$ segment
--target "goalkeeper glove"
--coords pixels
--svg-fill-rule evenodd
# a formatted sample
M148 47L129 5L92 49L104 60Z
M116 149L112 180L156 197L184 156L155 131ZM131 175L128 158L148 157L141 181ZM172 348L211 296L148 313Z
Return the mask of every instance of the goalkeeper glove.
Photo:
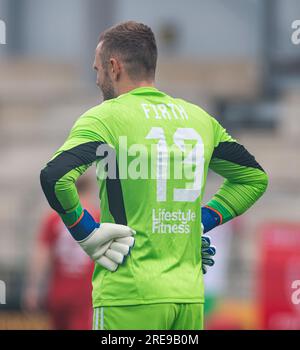
M206 274L208 265L210 267L214 265L215 262L213 258L212 258L216 253L216 249L215 247L211 245L210 237L206 236L202 236L202 247L201 251L202 259L202 270L203 274Z
M130 250L133 246L135 241L133 236L134 236L136 232L128 226L110 223L101 223L103 224L96 223L92 216L84 209L81 219L74 225L68 228L73 237L80 245L87 254L96 262L107 269L112 272L117 270L118 266L123 263L126 257L130 252Z

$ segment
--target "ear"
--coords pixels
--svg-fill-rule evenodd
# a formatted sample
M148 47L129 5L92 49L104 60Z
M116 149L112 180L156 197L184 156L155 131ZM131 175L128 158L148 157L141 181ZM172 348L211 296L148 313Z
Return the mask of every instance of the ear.
M115 58L111 58L110 61L111 74L114 80L119 80L119 77L121 73L121 65L119 61Z

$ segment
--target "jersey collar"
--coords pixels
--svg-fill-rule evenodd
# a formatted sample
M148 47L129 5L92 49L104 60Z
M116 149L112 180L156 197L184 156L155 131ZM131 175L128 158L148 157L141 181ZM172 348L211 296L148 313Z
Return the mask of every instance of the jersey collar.
M156 88L151 86L146 86L144 87L139 87L132 90L127 93L131 94L136 95L142 94L151 95L164 95L166 94L160 91Z

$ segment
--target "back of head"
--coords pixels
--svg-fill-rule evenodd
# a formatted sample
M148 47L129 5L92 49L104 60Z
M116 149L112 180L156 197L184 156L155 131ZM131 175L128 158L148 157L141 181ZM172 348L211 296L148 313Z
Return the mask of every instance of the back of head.
M100 42L102 42L101 59L103 67L107 67L110 57L113 55L119 58L123 63L129 77L133 80L150 79L154 80L157 60L157 48L155 38L151 28L144 24L133 21L127 21L112 27L103 32L100 37Z

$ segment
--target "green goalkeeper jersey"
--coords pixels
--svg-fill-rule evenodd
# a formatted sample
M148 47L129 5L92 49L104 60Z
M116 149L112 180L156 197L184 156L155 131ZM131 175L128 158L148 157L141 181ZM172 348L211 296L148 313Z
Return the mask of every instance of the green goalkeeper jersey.
M204 289L201 265L201 205L209 168L226 178L223 185L207 205L221 213L223 223L246 211L265 191L267 184L267 175L251 154L241 145L237 143L216 120L196 105L170 96L153 87L141 87L106 101L84 113L76 122L63 146L58 150L42 172L42 186L50 205L59 213L66 225L72 225L81 215L82 209L75 185L76 179L92 164L96 164L96 175L100 191L101 221L127 225L136 230L136 241L130 255L116 272L111 272L96 263L93 278L93 307L161 303L204 303Z

